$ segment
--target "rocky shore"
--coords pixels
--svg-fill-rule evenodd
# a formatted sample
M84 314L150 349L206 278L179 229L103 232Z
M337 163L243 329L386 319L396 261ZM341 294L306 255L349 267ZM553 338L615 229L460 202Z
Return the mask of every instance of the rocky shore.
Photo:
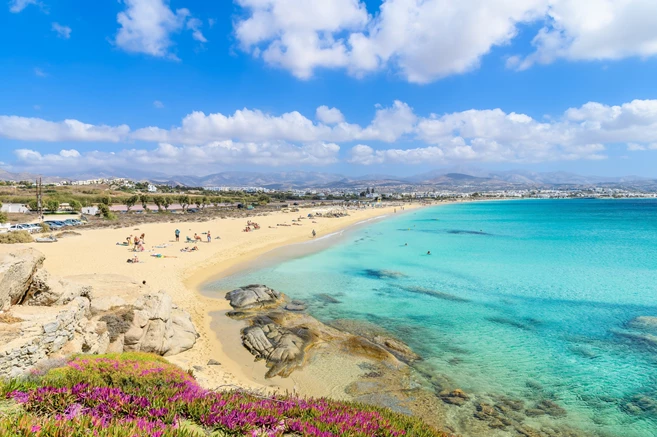
M436 427L461 435L495 437L521 436L526 437L584 437L588 434L565 425L566 411L556 402L548 397L538 395L534 402L497 395L484 395L467 393L454 385L447 376L437 373L404 343L372 323L350 320L335 320L329 326L306 314L304 302L292 301L280 292L261 285L248 285L225 294L232 308L226 315L244 323L241 333L242 345L258 360L265 360L267 367L267 377L281 376L287 377L307 365L312 367L314 362L333 355L357 360L362 371L360 377L345 386L344 391L352 400L389 408L397 412L416 415Z
M48 273L43 267L45 256L36 250L29 248L7 254L0 259L0 357L0 375L18 377L52 359L67 357L76 353L99 354L107 352L141 351L167 356L174 355L189 349L195 344L198 334L189 314L174 305L170 296L162 291L155 292L145 285L117 275L87 275L58 278Z

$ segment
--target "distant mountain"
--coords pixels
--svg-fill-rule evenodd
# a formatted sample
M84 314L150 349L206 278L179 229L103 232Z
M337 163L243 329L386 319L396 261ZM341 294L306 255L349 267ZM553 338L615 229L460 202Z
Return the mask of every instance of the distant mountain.
M8 172L8 171L0 169L0 180L7 181L35 181L41 176L36 174L23 172L17 173ZM42 178L44 183L54 183L63 181L65 178L54 176L43 176Z
M318 189L355 189L396 187L405 189L417 186L428 188L476 190L603 186L613 187L618 186L652 190L657 184L656 180L637 176L615 177L584 176L566 172L534 172L521 170L503 171L492 171L461 166L444 169L439 169L408 177L398 177L386 174L371 174L349 177L344 175L331 173L298 171L266 172L228 171L203 176L191 175L171 175L146 171L101 168L89 169L80 174L66 174L59 177L49 176L44 178L44 182L58 182L64 180L78 180L119 177L140 181L148 181L158 184L203 187L259 187L280 190L313 188ZM28 173L13 173L0 169L0 180L35 180L39 175Z

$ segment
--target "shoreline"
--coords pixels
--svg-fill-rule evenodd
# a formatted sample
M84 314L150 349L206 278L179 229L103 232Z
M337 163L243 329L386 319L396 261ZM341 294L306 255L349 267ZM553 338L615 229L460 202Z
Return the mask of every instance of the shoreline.
M255 381L245 375L243 368L254 361L250 354L247 362L236 362L224 352L230 348L246 352L240 343L238 348L227 345L229 337L239 338L239 327L232 334L216 332L212 325L212 313L228 310L228 301L206 296L200 290L202 283L250 262L277 248L321 239L367 221L393 214L393 209L401 206L391 205L386 207L348 210L349 216L335 218L329 217L305 218L301 220L302 226L292 226L291 222L314 211L310 208L296 213L277 212L259 216L233 217L202 222L150 223L128 228L74 229L81 235L61 239L55 244L32 243L0 246L0 253L7 253L26 247L34 248L46 256L44 268L57 277L68 277L87 274L109 274L121 276L132 281L145 282L144 290L162 290L171 295L174 304L189 312L200 336L192 349L166 359L186 369L193 369L200 384L211 389L229 386L258 390L290 390L294 388L288 381ZM200 252L181 253L180 249L194 244L175 243L173 230L181 229L181 240L210 230L217 241L199 243ZM145 232L146 252L137 253L141 262L136 265L125 262L135 254L126 247L117 245L129 235L139 235ZM247 233L241 232L247 220L257 221L261 226L260 230ZM404 205L406 212L422 207L422 204ZM313 228L321 238L313 240L310 234ZM222 365L209 365L210 360L218 361ZM163 258L150 257L159 253Z

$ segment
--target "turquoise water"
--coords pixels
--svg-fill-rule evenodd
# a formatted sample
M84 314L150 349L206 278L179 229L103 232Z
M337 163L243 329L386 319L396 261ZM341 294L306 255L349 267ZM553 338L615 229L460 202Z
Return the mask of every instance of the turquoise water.
M309 311L323 321L344 318L364 320L380 324L413 347L436 374L444 375L462 389L483 395L503 394L528 401L550 398L567 410L567 417L555 420L599 435L641 437L657 435L657 349L649 342L638 341L627 324L637 316L657 316L657 200L547 200L543 201L488 202L447 205L402 214L349 233L342 241L326 250L234 276L212 284L210 288L223 290L250 283L263 283L309 303ZM341 303L329 305L316 295L326 293L337 297ZM641 409L629 404L638 396L646 396ZM653 400L655 410L644 402Z

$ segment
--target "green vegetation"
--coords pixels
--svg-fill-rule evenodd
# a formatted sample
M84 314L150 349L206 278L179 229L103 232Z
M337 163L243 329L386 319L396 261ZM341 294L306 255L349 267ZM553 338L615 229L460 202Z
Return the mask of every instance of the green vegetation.
M80 356L51 370L37 371L27 379L0 383L0 429L0 435L48 437L82 436L113 437L182 437L223 436L280 437L284 436L313 437L400 437L448 437L416 419L386 410L353 403L336 402L324 399L301 399L283 396L270 398L238 392L216 392L205 390L197 384L192 375L156 356L139 353L127 353L98 356Z
M14 232L8 232L0 235L0 244L11 244L26 243L30 243L34 241L31 235L26 231L18 231Z

